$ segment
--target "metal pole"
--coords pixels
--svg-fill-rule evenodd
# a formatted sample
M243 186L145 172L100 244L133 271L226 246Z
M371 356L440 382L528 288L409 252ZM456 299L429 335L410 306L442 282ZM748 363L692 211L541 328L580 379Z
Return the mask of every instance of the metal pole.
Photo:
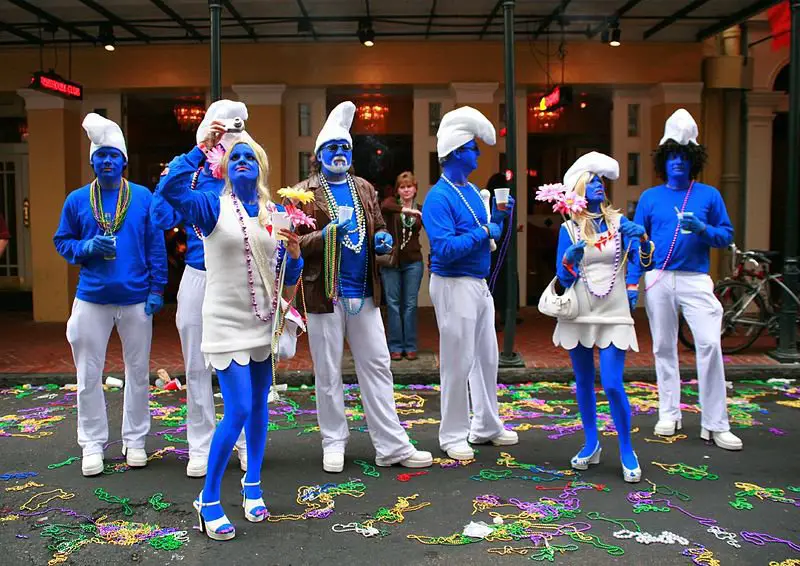
M211 81L211 101L213 102L222 99L221 72L221 17L222 5L220 0L209 0L211 36Z
M800 273L798 266L798 211L800 202L798 192L800 181L800 170L797 157L800 153L800 0L790 0L791 16L789 112L789 137L788 184L785 208L786 213L783 281L792 292L797 293ZM778 348L772 355L777 360L786 363L800 362L797 346L796 326L798 311L796 303L784 292L780 317L780 330Z
M504 22L505 103L506 115L506 164L512 175L508 185L515 200L517 195L516 186L516 123L515 100L515 81L514 0L503 1ZM517 231L517 207L515 206L508 221L510 244L505 266L506 274L506 304L503 349L500 355L499 363L500 367L524 367L524 362L519 354L514 349L518 303Z

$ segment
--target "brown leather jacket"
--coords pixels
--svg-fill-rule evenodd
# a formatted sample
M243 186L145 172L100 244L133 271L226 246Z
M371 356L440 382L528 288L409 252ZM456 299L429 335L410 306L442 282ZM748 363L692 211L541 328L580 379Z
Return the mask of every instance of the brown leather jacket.
M326 298L323 270L324 252L322 229L331 221L324 192L320 184L319 174L314 174L308 179L299 183L293 187L314 191L316 201L303 206L303 211L316 220L317 229L313 230L304 226L299 228L301 250L304 261L303 280L307 312L316 314L333 312L333 302ZM370 260L373 300L376 307L380 307L381 293L381 280L379 274L379 266L387 264L391 255L376 256L374 249L374 236L376 232L387 231L374 188L366 179L353 176L357 192L365 212L367 236L368 254Z

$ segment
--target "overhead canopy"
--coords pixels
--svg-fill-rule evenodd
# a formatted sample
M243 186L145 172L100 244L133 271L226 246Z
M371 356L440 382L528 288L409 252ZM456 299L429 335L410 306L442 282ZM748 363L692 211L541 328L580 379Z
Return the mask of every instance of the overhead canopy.
M224 41L356 41L359 25L371 26L378 41L419 40L499 40L502 35L502 0L223 0L222 37ZM100 44L110 29L117 44L139 43L200 42L210 39L208 0L116 0L8 0L0 4L0 45L35 45L56 43ZM519 41L563 37L569 41L598 41L603 31L618 25L622 41L694 42L702 40L754 16L778 2L774 0L538 0L516 2L517 35Z

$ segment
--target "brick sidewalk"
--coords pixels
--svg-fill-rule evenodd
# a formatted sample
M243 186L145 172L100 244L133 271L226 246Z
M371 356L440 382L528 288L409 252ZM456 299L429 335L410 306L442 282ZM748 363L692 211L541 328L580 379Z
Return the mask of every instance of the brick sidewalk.
M0 374L75 374L70 349L65 336L65 323L33 323L29 313L0 313ZM565 351L552 345L551 339L555 321L541 314L533 307L523 309L519 315L525 320L517 326L516 348L523 357L531 375L557 370L570 370L569 357ZM151 358L151 370L164 368L171 374L183 374L183 366L179 340L174 321L175 305L169 305L156 317ZM395 365L393 369L402 373L435 372L438 355L438 334L432 308L420 308L419 338L420 360L412 363L405 360ZM726 356L725 361L728 368L762 368L787 369L765 354L775 345L773 340L765 338L743 355ZM652 369L653 363L649 331L644 311L637 312L637 330L641 352L629 354L628 369ZM297 356L285 364L281 364L281 369L307 374L312 368L307 338L302 336L298 342ZM110 340L105 373L118 373L123 371L121 346L117 335ZM696 363L693 353L680 346L680 366L690 368ZM498 340L502 346L502 333L498 333ZM345 369L352 365L345 360Z

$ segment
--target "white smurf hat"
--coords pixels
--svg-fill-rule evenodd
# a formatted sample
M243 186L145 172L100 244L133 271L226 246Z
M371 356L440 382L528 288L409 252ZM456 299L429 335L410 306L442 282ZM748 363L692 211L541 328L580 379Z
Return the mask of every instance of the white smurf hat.
M314 152L316 154L324 144L330 141L342 139L348 141L352 146L352 138L350 132L355 113L356 108L353 102L349 101L345 101L336 106L329 115L323 127L319 133L316 140Z
M121 129L118 124L96 113L88 113L82 122L82 126L86 132L91 143L90 148L90 159L95 152L102 147L111 147L119 150L123 155L126 161L128 158L125 139Z
M664 145L667 141L671 139L680 145L686 145L690 144L698 145L697 138L699 134L698 126L695 120L687 110L682 108L675 111L666 121L664 133L659 145Z
M242 102L229 100L225 99L221 99L214 102L209 106L201 123L197 130L196 137L197 144L200 144L205 138L212 121L217 120L230 119L238 117L245 121L248 119L248 113L246 105Z
M492 147L496 142L496 132L494 127L491 123L480 111L468 106L464 106L451 111L445 114L440 123L437 135L437 152L440 159L448 155L453 151L477 137Z
M614 180L619 177L619 165L617 161L609 156L598 152L593 151L582 156L577 159L564 175L563 183L567 191L573 191L580 177L585 173L590 172L604 178Z

